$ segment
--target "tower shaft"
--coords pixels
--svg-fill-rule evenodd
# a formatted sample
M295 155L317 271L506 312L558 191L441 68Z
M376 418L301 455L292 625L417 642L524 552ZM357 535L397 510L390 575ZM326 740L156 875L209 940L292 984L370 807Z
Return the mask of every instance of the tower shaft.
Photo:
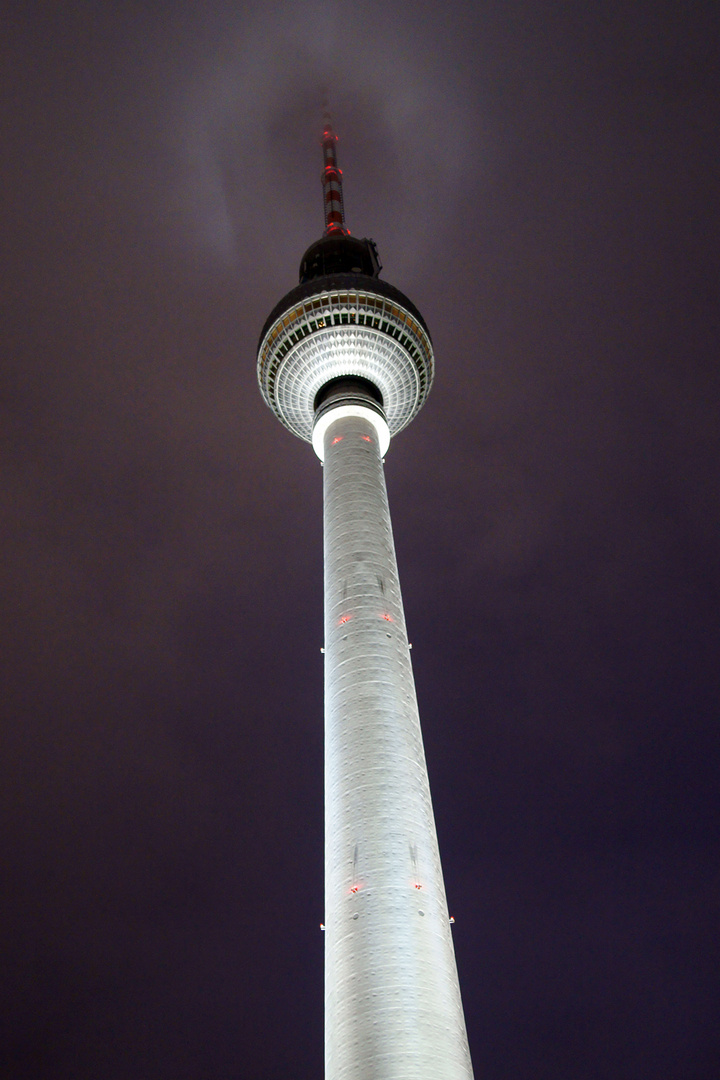
M326 833L325 1034L326 1080L471 1080L472 1075L426 768L385 485L378 424L360 411L335 409L324 418L325 683L325 825Z

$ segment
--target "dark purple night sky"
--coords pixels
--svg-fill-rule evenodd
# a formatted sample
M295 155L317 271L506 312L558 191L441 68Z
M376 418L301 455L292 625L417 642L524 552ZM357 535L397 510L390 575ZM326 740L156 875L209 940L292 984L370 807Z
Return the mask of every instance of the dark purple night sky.
M190 4L17 4L3 19L2 191L2 770L3 1080L313 1080L322 1078L322 601L321 470L311 450L273 420L255 386L255 344L268 311L295 282L301 252L321 233L320 91L329 83L351 230L377 239L385 273L423 311L436 343L437 380L425 410L388 451L387 474L433 794L477 1080L716 1080L720 1075L718 506L719 142L718 16L714 4L503 2Z

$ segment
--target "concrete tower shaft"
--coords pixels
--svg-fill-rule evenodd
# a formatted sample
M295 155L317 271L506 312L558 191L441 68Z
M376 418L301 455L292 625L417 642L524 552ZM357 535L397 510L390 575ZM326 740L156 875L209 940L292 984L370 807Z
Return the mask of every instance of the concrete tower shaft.
M472 1075L426 768L376 423L362 415L344 415L334 421L330 412L324 436L325 670L325 815L326 828L325 1035L327 1080L469 1080Z

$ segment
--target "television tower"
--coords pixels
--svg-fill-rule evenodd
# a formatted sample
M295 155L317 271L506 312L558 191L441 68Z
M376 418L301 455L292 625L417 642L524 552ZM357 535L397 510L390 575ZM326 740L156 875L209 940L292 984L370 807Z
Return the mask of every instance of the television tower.
M260 335L257 371L262 396L281 422L294 434L311 443L324 468L325 733L325 1080L470 1080L472 1074L414 686L382 463L391 439L413 419L425 401L433 380L433 352L429 332L418 310L399 290L379 279L380 266L374 241L352 237L345 225L341 172L336 161L336 137L327 116L322 140L325 231L300 260L300 283L273 309Z

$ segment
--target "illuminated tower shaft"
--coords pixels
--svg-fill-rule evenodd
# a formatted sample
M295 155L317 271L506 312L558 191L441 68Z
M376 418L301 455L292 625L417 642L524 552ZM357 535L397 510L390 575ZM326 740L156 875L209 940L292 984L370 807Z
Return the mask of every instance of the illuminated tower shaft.
M426 769L378 437L374 423L354 414L333 421L324 433L326 911L325 1028L327 1080L463 1080L472 1077Z

